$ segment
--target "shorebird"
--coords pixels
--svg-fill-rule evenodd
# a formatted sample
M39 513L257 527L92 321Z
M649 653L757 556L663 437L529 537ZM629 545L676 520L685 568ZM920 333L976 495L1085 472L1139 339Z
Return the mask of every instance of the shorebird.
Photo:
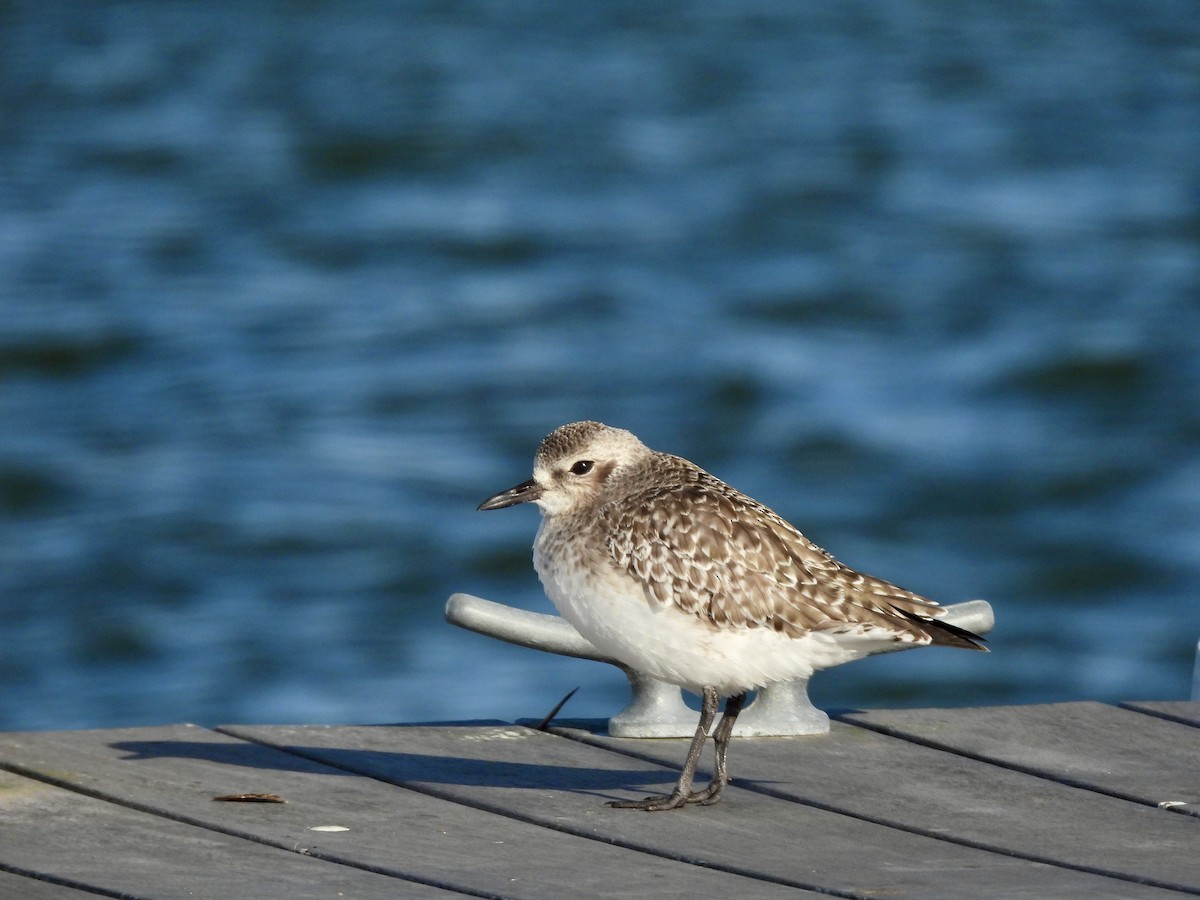
M985 650L978 635L938 620L943 611L938 603L841 564L775 512L683 458L651 450L631 432L588 420L560 426L541 441L535 456L533 478L482 501L480 511L534 502L543 516L534 544L534 566L547 594L562 616L598 648L629 667L701 695L701 718L672 794L607 804L650 811L716 803L729 779L726 755L734 724L749 691L865 656L880 644L896 642ZM722 697L726 699L723 716L713 734L716 765L709 785L693 791L697 765Z

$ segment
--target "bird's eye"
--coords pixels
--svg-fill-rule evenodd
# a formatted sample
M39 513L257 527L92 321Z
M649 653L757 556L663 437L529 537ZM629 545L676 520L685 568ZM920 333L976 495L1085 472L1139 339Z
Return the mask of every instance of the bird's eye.
M594 462L590 460L581 460L574 463L569 470L573 475L584 475L591 471L594 465Z

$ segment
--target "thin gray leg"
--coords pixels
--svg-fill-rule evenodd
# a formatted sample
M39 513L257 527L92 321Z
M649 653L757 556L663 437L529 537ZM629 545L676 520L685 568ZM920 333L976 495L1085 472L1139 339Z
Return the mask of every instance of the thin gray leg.
M688 797L688 802L709 805L718 802L725 786L729 780L727 761L728 746L736 720L746 700L746 694L742 693L727 699L724 714L713 736L715 751L715 764L713 777L707 788L693 793Z
M677 784L670 795L652 796L639 801L610 801L607 805L614 808L633 809L656 811L679 808L687 804L692 796L691 790L699 760L720 701L715 689L705 685L702 689L702 703L700 720L694 735Z

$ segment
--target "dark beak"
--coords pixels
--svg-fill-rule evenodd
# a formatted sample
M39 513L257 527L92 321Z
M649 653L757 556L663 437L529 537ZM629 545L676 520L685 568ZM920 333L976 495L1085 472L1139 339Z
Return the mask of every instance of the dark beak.
M481 510L490 510L503 508L536 500L542 495L542 489L535 480L531 479L507 490L501 492L483 501L476 509Z

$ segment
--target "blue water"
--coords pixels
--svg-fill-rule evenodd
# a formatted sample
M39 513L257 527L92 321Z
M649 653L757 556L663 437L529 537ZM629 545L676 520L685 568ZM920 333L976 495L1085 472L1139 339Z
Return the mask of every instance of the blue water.
M538 439L561 422L597 417L689 458L771 505L845 562L946 602L985 596L998 614L990 656L933 650L877 658L817 676L812 693L826 707L1186 698L1200 619L1200 19L1191 3L704 2L587 4L455 2L13 3L0 10L0 729L75 728L174 722L371 722L543 715L570 687L582 686L563 714L607 716L625 694L618 672L489 641L443 622L444 599L457 590L548 611L529 561L535 511L474 512L479 499L526 478Z

